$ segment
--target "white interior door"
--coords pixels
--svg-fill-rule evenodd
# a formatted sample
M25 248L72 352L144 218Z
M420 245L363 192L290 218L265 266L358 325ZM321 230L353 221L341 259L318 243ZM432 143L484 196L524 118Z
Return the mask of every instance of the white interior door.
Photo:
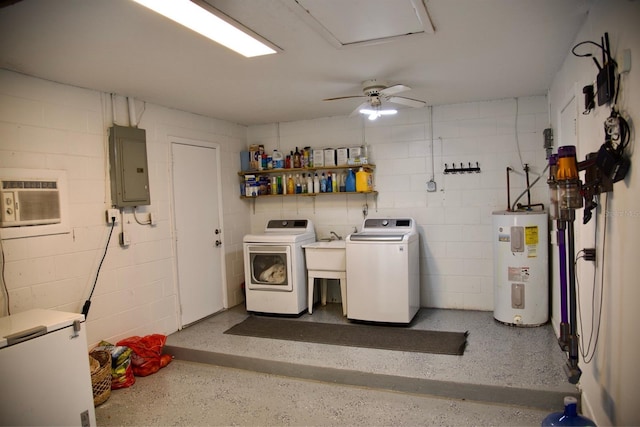
M182 326L186 325L219 311L224 308L224 277L222 239L220 222L219 201L220 185L218 175L218 149L214 148L173 142L172 147L174 207L175 215L175 234L177 254L178 283Z

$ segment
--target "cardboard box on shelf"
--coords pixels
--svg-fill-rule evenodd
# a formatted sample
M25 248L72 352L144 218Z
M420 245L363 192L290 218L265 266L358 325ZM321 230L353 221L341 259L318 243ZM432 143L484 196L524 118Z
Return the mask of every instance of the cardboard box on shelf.
M336 151L336 164L337 166L346 165L348 162L348 157L349 159L348 152L348 148L344 147L345 148L337 148Z
M325 165L324 160L324 150L322 149L314 149L312 150L313 162L313 166L316 167L322 167Z
M324 166L327 167L336 166L336 150L331 148L327 148L325 149L324 150Z

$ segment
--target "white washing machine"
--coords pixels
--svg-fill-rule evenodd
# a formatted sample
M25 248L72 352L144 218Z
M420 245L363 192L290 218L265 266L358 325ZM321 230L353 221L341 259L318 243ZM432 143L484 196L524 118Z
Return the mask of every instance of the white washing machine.
M307 310L307 282L305 260L303 245L317 241L312 221L304 219L294 220L272 220L268 221L263 234L245 235L243 241L245 277L246 309L250 312L278 314L297 315Z
M364 221L361 232L349 235L346 239L347 301L347 318L353 320L393 323L410 323L420 307L419 236L413 218L392 219L388 218L371 218Z

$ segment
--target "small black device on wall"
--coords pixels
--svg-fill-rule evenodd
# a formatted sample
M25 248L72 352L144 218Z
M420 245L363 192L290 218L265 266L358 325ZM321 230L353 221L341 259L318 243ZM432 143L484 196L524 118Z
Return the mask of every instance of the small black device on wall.
M150 205L150 197L146 143L146 133L144 129L114 125L109 130L109 152L112 206L119 207Z

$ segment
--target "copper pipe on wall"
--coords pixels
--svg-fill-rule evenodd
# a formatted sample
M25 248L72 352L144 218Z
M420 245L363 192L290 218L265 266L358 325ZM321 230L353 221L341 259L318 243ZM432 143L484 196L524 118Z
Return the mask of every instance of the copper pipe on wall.
M531 195L530 190L531 184L530 186L529 171L529 165L525 163L524 168L526 174L527 196L527 206L531 206Z

